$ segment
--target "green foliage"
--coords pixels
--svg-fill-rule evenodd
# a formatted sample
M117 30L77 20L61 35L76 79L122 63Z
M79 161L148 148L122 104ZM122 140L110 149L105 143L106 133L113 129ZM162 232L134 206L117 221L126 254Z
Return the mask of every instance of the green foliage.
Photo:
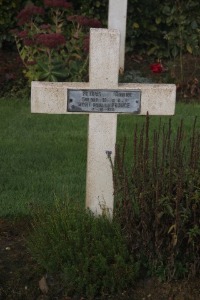
M159 0L145 2L147 1L129 0L127 36L128 40L128 50L133 48L142 53L146 53L149 55L153 55L160 58L167 57L175 57L182 52L186 53L187 52L194 54L199 54L199 48L200 39L199 30L200 21L199 12L199 0L183 1L180 0L174 1L169 0L164 2Z
M103 25L107 25L108 8L109 2L108 0L103 0L101 1L97 0L93 1L93 0L86 1L82 0L78 0L74 1L73 5L76 11L80 14L88 16L95 17L101 21Z
M157 14L159 15L158 9L158 5L159 1L149 1L141 0L143 1L136 0L128 1L127 22L127 39L128 45L127 50L133 50L141 53L145 53L151 48L159 49L159 46L161 42L161 35L160 31L158 27L154 21Z
M36 80L49 81L54 82L63 80L63 81L67 78L68 74L66 67L61 60L57 59L53 59L50 65L47 59L43 61L39 59L38 58L37 64L33 66L29 66L28 71L25 72L27 77L32 81L32 80Z
M200 22L199 5L199 0L189 0L191 1L178 0L174 1L170 0L165 1L155 0L146 1L144 0L128 0L127 19L127 37L126 50L148 55L158 58L173 58L183 53L190 53L196 55L200 54L199 53L200 34L199 29ZM78 0L75 7L83 14L99 17L104 25L107 25L108 7L109 0L97 1L84 1Z
M179 0L174 1L170 0L165 1L157 0L151 0L147 1L143 0L128 0L127 19L127 51L133 51L159 58L164 58L175 57L182 52L187 52L197 55L199 51L200 35L199 28L200 23L199 4L198 0L183 1ZM80 10L84 14L86 14L100 18L103 24L107 24L108 6L108 0L98 1L83 1L78 0L76 8Z
M134 280L137 274L136 264L131 261L119 226L104 215L96 217L89 211L87 211L78 204L66 202L64 203L57 201L51 209L40 209L36 214L34 218L33 231L29 240L29 247L32 253L40 265L50 274L59 274L60 282L63 282L64 290L65 295L71 295L75 293L82 296L84 295L91 300L94 296L121 291L131 284Z
M132 70L125 72L122 76L121 74L119 81L123 83L133 83L131 82L138 83L150 83L152 82L151 78L144 77L141 73L140 71L136 70Z
M170 4L166 4L162 7L161 12L161 16L160 21L161 23L165 22L166 25L169 29L164 36L168 43L168 48L171 56L175 57L182 52L188 52L195 55L199 54L199 44L200 40L199 35L200 31L199 30L200 19L199 14L199 1L189 1L186 3L183 1L176 1L172 7Z
M98 27L102 25L98 20L89 19L84 16L72 15L71 4L67 2L64 4L57 4L57 6L47 7L35 6L32 4L28 4L17 16L18 20L19 30L13 30L18 51L25 67L24 73L31 83L32 80L55 81L75 80L82 81L86 77L88 69L88 57L89 39L88 37L89 27ZM67 7L63 6L61 5L67 5Z
M132 161L126 159L126 144L122 145L121 150L117 146L116 155L116 165L114 174L115 194L115 217L120 223L130 251L136 260L140 261L143 266L143 276L156 274L162 279L166 279L182 278L185 276L196 276L200 274L200 267L199 263L200 247L199 243L200 231L200 179L199 175L200 171L200 133L198 129L198 125L199 120L195 119L193 123L193 129L189 132L184 128L182 120L177 129L173 128L171 120L166 124L159 123L158 128L151 128L150 118L147 115L146 122L141 128L135 127L134 134Z
M13 41L13 39L10 33L9 34L9 30L15 26L15 18L14 20L15 15L15 11L19 8L20 0L0 0L0 48L2 47L2 43L5 41Z
M188 1L182 0L178 0L174 1L170 0L165 1L157 0L153 1L137 0L128 0L127 35L127 51L134 51L138 53L144 53L157 58L172 58L176 57L182 53L189 53L195 55L199 54L200 33L199 28L200 23L199 4L199 0L192 0ZM27 1L21 0L16 1L2 0L0 1L1 31L2 29L1 40L9 40L12 38L8 30L15 28L16 22L15 17L20 8L22 8ZM75 14L84 15L100 19L103 25L107 26L108 6L109 0L95 1L76 0L78 1L72 1L75 12ZM40 0L31 1L36 5L42 5L44 1Z

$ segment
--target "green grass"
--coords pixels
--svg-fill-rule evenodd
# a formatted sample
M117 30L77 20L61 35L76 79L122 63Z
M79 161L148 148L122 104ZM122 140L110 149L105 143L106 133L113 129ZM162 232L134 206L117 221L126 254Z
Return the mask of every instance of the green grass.
M15 214L25 214L29 212L33 204L38 203L51 203L57 197L61 198L70 197L74 199L84 200L85 190L85 177L87 146L87 116L40 115L35 115L30 113L30 106L28 102L12 101L0 101L0 155L1 159L0 172L0 178L1 182L0 189L0 215Z
M86 164L87 148L87 129L88 115L53 115L31 114L29 101L10 100L0 99L0 156L1 160L0 169L0 216L29 214L35 204L43 204L48 205L58 198L63 199L70 198L74 201L78 200L84 203L85 195ZM189 130L193 123L194 116L200 116L200 106L194 104L190 105L178 104L173 121L174 127L183 117L185 126ZM121 141L125 135L129 139L133 140L133 129L137 123L142 123L145 117L137 116L124 116L120 115L118 121L118 141ZM155 124L159 122L159 117L151 117L151 123ZM167 121L170 117L162 117L163 121ZM198 118L198 127L200 127L200 118Z
M200 105L196 104L190 104L178 103L177 102L176 107L175 115L171 117L172 116L151 116L150 121L151 125L156 126L159 124L161 117L162 122L168 123L168 119L172 118L172 128L174 128L175 129L180 122L182 118L184 122L184 127L190 129L193 123L194 118L195 116L199 116L200 118ZM123 116L125 115L120 115L118 118L118 138L120 139L124 137L125 136L128 138L133 138L133 131L136 124L140 125L144 122L146 117L144 116L140 116L134 117L131 115ZM200 120L198 120L198 124L200 125Z

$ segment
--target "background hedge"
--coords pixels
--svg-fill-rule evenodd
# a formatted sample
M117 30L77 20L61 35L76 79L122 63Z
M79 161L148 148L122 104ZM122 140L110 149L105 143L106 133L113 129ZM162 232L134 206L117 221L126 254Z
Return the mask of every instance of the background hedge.
M200 35L200 7L199 0L168 0L164 1L158 0L128 0L127 36L127 44L126 42L127 51L133 51L142 54L152 55L159 58L164 58L175 57L180 54L188 52L195 55L199 55ZM16 16L28 1L22 0L0 0L0 47L7 42L13 41L9 30L16 27ZM102 21L103 26L107 27L108 5L109 0L94 1L92 0L71 0L75 9L75 13L90 16L94 16ZM33 0L34 5L41 5L44 0Z

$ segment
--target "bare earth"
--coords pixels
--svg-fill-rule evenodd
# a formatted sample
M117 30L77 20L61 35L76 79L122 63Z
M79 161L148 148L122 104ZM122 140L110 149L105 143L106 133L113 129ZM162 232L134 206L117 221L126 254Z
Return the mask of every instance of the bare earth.
M39 288L39 282L44 275L35 261L33 260L26 247L26 240L29 230L29 223L25 220L15 221L0 219L0 300L12 299L13 300L32 300L36 299L45 300L55 299L60 300L85 299L82 297L75 296L72 298L64 296L60 291L56 291L55 287L50 287L48 292L45 296ZM111 296L103 299L136 300L200 300L200 279L178 281L167 283L161 283L156 279L150 279L148 280L141 281L131 288L120 295Z

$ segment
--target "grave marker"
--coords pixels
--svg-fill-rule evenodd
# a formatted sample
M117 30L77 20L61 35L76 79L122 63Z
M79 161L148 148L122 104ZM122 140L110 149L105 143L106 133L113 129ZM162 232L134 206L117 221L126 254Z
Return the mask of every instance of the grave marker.
M173 115L175 108L176 87L172 84L140 84L128 83L118 84L119 56L120 34L118 30L98 29L90 29L90 58L89 83L63 82L65 83L51 82L32 82L31 93L31 113L37 113L60 114L78 114L89 113L88 140L86 194L86 206L90 208L95 214L101 214L104 207L112 214L114 197L113 192L112 169L111 171L110 157L114 163L117 123L117 113L131 113L145 116L148 111L149 115Z
M123 73L124 69L125 49L126 33L126 29L127 9L127 1L129 0L109 0L108 19L108 28L111 29L118 29L120 32L120 48L119 67L120 73Z

